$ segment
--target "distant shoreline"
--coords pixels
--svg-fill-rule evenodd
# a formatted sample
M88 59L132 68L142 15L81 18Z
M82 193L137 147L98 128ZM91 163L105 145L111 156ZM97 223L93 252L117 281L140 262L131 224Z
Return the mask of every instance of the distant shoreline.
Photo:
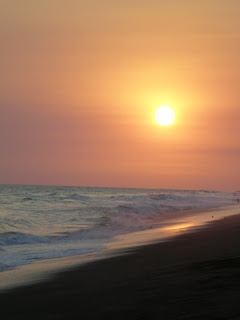
M60 185L48 184L36 184L6 183L1 183L0 186L19 186L40 187L57 187L62 188L60 187L85 188L91 188L102 189L100 188L107 189L123 189L150 190L158 190L183 191L197 191L218 192L240 192L240 191L233 190L217 189L189 189L183 188L185 189L177 188L157 187L139 187L109 186L97 186L71 185L64 185L58 184Z

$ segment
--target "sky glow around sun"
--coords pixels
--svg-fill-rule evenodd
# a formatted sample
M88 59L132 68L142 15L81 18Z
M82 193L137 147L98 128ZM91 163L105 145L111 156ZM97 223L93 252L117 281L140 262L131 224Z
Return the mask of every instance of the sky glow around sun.
M240 36L240 25L239 21L240 1L234 0L171 1L157 0L142 1L112 0L69 1L47 0L35 1L3 0L0 12L1 30L1 68L0 105L0 180L2 184L26 184L136 187L182 189L239 190L240 134L239 120L240 116L240 71L236 66L239 59L238 40ZM174 110L162 115L157 108L170 106Z

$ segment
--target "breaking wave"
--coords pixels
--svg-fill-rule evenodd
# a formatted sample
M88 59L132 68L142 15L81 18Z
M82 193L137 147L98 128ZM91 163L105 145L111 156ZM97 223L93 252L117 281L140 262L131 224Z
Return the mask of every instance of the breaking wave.
M0 217L0 252L1 256L0 271L11 269L19 265L29 263L36 260L91 252L100 250L106 242L111 241L114 236L157 227L164 221L175 215L181 215L184 210L216 207L234 204L239 196L238 192L197 191L128 189L93 188L59 187L1 186L0 199L1 204Z

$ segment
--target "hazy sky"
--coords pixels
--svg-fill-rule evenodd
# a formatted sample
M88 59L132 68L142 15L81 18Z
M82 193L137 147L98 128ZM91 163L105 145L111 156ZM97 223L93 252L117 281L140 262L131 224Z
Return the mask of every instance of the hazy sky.
M240 71L239 67L240 47L240 0L120 0L40 0L0 0L0 150L0 183L136 187L194 189L240 190ZM172 126L162 128L154 121L154 112L160 105L169 105L175 110L176 120Z

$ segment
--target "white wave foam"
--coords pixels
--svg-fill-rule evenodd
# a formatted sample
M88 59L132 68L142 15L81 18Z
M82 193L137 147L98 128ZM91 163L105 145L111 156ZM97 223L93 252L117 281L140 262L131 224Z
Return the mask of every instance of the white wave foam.
M156 227L171 216L172 212L176 215L181 215L183 210L215 207L234 204L239 196L238 192L233 193L209 191L196 191L123 189L52 187L43 187L3 186L0 193L1 208L0 213L0 243L1 259L0 270L28 263L37 259L56 257L99 250L102 245L117 235L143 230Z

